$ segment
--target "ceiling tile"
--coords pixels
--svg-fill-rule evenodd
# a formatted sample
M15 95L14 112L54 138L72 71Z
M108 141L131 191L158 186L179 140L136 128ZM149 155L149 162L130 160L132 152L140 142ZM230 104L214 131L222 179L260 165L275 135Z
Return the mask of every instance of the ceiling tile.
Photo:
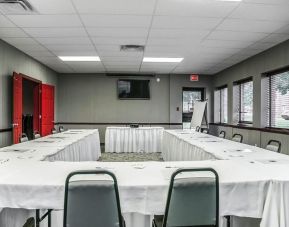
M70 0L53 0L45 1L33 0L29 0L29 1L37 11L38 12L41 14L69 14L76 13Z
M239 31L251 32L270 33L271 33L281 28L287 24L288 23L282 22L276 22L257 20L237 19L226 19L225 21L216 28L219 30Z
M91 45L63 45L52 44L48 45L44 45L50 50L52 51L56 51L65 52L63 51L72 52L85 51L89 51L94 50L94 47Z
M283 21L288 22L289 18L288 10L289 8L289 2L284 8L284 5L262 4L253 4L241 3L239 7L230 15L230 18L246 19L257 20L278 21Z
M152 17L153 16L146 16L126 15L81 15L82 20L85 26L90 27L149 27L151 23Z
M63 38L65 37L59 38L54 38L50 37L48 38L36 38L37 41L44 45L90 45L91 43L90 39L87 37L69 37Z
M0 31L0 38L10 37L13 38L19 37L17 38L24 38L29 36L19 28L11 28L5 27L7 28L1 28Z
M203 30L179 29L151 29L150 32L149 37L152 38L202 38L208 35L210 31L208 30Z
M133 38L138 37L142 38L147 37L148 33L148 29L146 28L118 28L120 27L112 28L96 28L88 27L87 30L90 36L105 37L116 37L114 38L121 37L129 37Z
M0 28L7 27L15 27L15 25L4 16L2 15L0 15Z
M87 34L84 28L80 27L69 28L65 27L66 28L51 27L53 28L23 28L25 32L26 32L33 37L59 37L57 38L66 37L87 37Z
M270 33L266 33L248 32L242 32L226 31L214 30L208 37L207 35L207 39L216 40L243 41L249 41L253 42L257 41L266 37Z
M239 3L237 2L228 2L216 1L206 0L198 1L184 0L180 1L172 0L159 0L157 6L156 11L156 15L170 15L185 16L204 17L208 17L223 18L229 15L229 14L233 9L237 7Z
M154 16L152 26L152 28L165 28L170 29L174 28L181 29L200 29L207 30L215 28L221 21L221 19L219 18L204 18L190 17L170 16Z
M240 49L245 48L250 45L254 43L255 42L247 41L241 41L223 40L212 40L208 39L204 41L203 41L201 45L203 46L210 47L228 48L238 48Z
M31 38L1 38L5 41L11 44L12 45L37 45L38 43L34 40Z
M146 43L146 38L137 38L125 37L121 38L103 37L92 37L92 41L97 45L129 45L127 44L136 45L145 45Z
M94 1L88 0L72 0L74 3L77 9L80 14L86 13L87 14L91 13L102 14L131 14L136 15L140 14L141 15L150 15L153 13L155 2L157 0L120 0L122 1L116 0L92 0Z
M261 42L265 42L269 43L269 42L277 44L283 42L287 40L289 40L289 34L274 34L275 33L268 35L268 36L261 40L259 41Z
M77 15L8 15L10 16L6 16L18 26L21 27L35 27L39 28L56 27L81 27L82 25Z

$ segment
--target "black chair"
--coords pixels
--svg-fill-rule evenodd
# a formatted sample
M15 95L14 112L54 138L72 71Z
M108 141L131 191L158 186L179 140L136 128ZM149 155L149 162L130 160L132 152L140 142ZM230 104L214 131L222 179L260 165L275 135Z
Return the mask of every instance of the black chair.
M221 138L225 138L226 136L226 132L224 131L220 131L219 136Z
M204 168L202 169L179 169L172 174L168 194L166 207L164 216L154 216L153 223L153 227L169 227L173 226L180 227L178 226L189 227L219 227L219 180L217 172L213 169L209 168ZM195 174L201 172L206 173L210 173L210 176L188 176L185 174Z
M276 140L270 140L267 145L266 148L268 150L280 153L281 149L281 142Z
M36 139L40 138L41 136L39 132L37 131L36 130L33 134L33 138Z
M209 129L205 128L201 130L202 133L209 134Z
M79 171L70 173L66 179L65 188L64 214L63 225L65 227L92 227L96 226L105 227L125 227L125 223L121 213L117 181L115 175L109 171L101 170L94 170L90 171ZM91 177L96 177L93 179L87 179L88 175ZM78 176L77 180L73 180L72 177ZM78 178L82 176L86 176L84 179ZM99 177L106 177L106 179L99 179Z
M27 142L28 141L28 137L27 137L26 133L22 133L20 139L19 137L19 142L22 143L23 142Z
M243 142L243 136L240 134L234 134L232 138L232 142L233 141L241 143Z
M60 133L65 131L63 126L59 126L59 128L58 128Z

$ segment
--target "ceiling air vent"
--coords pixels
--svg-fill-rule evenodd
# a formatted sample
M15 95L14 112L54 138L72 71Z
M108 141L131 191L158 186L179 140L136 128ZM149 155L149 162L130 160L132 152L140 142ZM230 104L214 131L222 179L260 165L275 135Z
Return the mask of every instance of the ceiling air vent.
M145 48L143 45L121 45L120 48L121 51L130 52L143 52Z
M32 5L26 0L0 0L0 10L5 14L28 14L35 13L36 11Z

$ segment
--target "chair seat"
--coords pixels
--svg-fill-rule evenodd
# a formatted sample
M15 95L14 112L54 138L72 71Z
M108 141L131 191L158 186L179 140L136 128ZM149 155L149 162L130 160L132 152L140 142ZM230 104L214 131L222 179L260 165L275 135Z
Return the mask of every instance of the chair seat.
M153 227L162 227L163 221L164 216L162 215L154 215L153 223ZM217 227L214 225L202 225L200 226L166 226L169 227Z
M154 218L153 223L153 227L162 227L163 217L165 216L161 215L155 215Z

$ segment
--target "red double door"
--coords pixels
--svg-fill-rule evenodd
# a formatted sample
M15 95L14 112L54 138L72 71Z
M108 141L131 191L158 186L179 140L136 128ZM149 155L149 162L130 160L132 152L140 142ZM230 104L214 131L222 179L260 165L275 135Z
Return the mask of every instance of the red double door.
M40 83L36 83L33 89L33 95L34 93L33 102L34 107L33 114L33 130L40 132L42 136L49 135L54 127L54 86L49 85ZM22 127L23 103L23 77L21 74L13 73L13 122L12 127L13 125L13 144L18 143L22 133L23 128Z

